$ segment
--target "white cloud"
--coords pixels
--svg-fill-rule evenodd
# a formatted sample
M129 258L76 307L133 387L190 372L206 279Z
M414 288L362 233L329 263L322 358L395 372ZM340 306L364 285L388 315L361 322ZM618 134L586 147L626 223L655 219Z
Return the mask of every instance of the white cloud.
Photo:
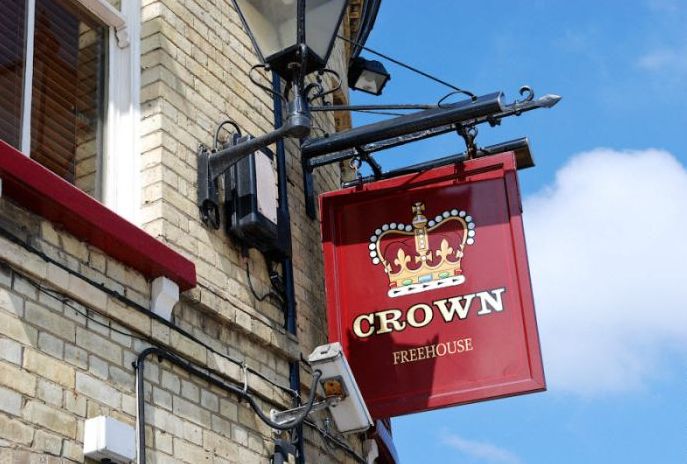
M654 11L660 13L674 14L680 12L683 5L679 2L682 0L648 0L647 5L649 9Z
M641 69L652 72L669 73L669 72L680 73L687 72L687 47L683 48L660 48L652 50L643 55L638 59L637 64Z
M469 440L454 434L445 434L442 438L442 443L451 447L468 457L473 458L490 463L517 464L521 462L517 456L509 451L498 447L492 444L485 442Z
M635 62L636 67L651 74L651 77L682 84L681 78L687 75L687 35L685 31L684 24L687 19L687 10L685 0L648 0L647 5L648 9L646 18L654 25L643 37L642 42L646 46L640 47L641 51Z
M524 216L530 261L546 374L550 389L592 395L640 389L661 373L663 355L674 350L685 351L687 336L687 306L685 299L687 284L687 171L671 154L657 150L619 152L606 149L598 149L576 156L559 172L553 185L525 199Z

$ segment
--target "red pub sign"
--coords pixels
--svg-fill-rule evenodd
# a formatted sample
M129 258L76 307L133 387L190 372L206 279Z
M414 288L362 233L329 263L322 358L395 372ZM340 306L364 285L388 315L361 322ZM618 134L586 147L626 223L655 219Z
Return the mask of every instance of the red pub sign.
M545 389L521 215L521 206L513 154L509 152L325 194L320 197L330 340L341 342L371 415L376 419Z

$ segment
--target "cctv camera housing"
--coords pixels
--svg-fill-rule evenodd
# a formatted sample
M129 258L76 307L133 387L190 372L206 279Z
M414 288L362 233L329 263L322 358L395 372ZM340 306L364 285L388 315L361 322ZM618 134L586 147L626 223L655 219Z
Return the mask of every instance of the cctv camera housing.
M342 347L340 343L336 342L317 347L309 356L308 360L313 368L322 372L320 383L325 382L329 379L336 379L343 382L345 394L341 400L330 405L329 410L340 433L351 433L364 431L371 427L373 422L347 361L344 356Z

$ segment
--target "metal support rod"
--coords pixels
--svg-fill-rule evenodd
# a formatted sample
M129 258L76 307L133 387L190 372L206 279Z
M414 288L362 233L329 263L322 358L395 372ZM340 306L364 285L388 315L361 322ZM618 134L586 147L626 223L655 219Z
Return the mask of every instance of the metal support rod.
M444 157L385 172L380 175L382 176L373 175L360 178L349 181L342 184L342 188L357 186L376 180L385 179L426 171L438 167L465 161L468 157L467 151L462 153L451 155ZM478 149L476 150L475 158L483 157L505 152L512 151L516 152L516 159L518 159L518 153L525 151L529 154L529 143L527 138L521 138L509 141ZM528 167L519 165L518 168Z
M383 137L375 141L363 145L357 144L352 145L338 152L327 152L320 155L313 155L307 161L307 165L311 169L366 153L368 154L392 148L423 139L455 131L457 126L468 127L485 123L496 125L504 118L517 115L540 108L549 108L557 104L561 97L556 95L548 94L538 99L516 102L505 106L503 110L490 114L485 114L479 117L469 118L458 122L440 125L392 137ZM423 113L416 113L411 115L403 116L405 118L419 115ZM388 120L393 122L401 117ZM308 146L312 151L313 143ZM361 126L362 129L371 126Z
M209 170L208 174L210 179L214 180L232 166L246 156L267 146L288 135L289 131L289 127L286 124L278 129L269 133L248 140L242 143L230 146L208 156Z
M379 179L383 173L381 165L368 153L361 153L360 156L363 161L367 163L372 170L375 177Z
M285 324L287 331L293 335L297 335L297 319L293 263L291 257L291 235L290 216L288 204L288 184L285 147L283 139L277 139L276 144L276 157L278 184L278 203L280 222L280 232L289 237L288 252L281 263L284 283L285 315ZM275 96L273 100L274 110L274 125L277 132L282 127L283 121L282 101L278 96L281 92L281 80L277 72L272 73L272 89ZM289 362L289 376L290 388L296 392L301 392L300 366L297 361ZM305 464L303 430L302 423L295 427L297 456L298 464ZM300 406L299 398L295 397L293 406ZM310 394L315 395L314 391Z
M353 111L388 110L426 110L439 108L438 104L389 104L385 105L336 105L314 106L309 107L310 111L315 112L340 111Z
M302 415L303 411L307 408L309 413L320 411L341 400L337 397L331 397L321 401L313 403L310 407L306 404L284 411L273 411L271 414L271 419L275 422L284 425L294 422L296 418Z
M475 95L471 92L470 92L429 74L419 69L388 56L347 38L338 34L338 38L367 51L384 59L418 74L424 77L434 81L454 90L469 96L474 99Z
M417 141L455 131L455 124L449 124L430 129L396 137L365 145L361 147L320 155L304 161L310 169L312 169L326 165L335 162L351 158L359 155L364 152L369 154L403 145L412 142Z
M390 138L409 134L448 124L456 124L461 122L502 112L506 109L502 102L503 92L495 92L473 100L466 100L441 108L436 108L394 118L376 123L363 126L325 138L306 141L302 147L302 157L309 159L321 155L348 149Z

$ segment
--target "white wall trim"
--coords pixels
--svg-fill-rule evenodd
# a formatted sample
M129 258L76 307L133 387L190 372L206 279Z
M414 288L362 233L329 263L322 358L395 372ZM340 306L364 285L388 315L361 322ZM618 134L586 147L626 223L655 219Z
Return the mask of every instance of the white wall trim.
M152 312L168 321L171 321L173 308L179 300L179 286L171 280L165 277L158 277L152 281L151 290L151 296L150 309Z
M106 131L103 164L102 200L105 205L134 224L139 226L139 216L141 197L139 129L140 115L140 0L122 0L122 14L126 20L129 37L129 46L123 49L115 44L117 31L110 28L108 98ZM82 1L101 1L99 0L78 0Z
M115 8L105 0L75 0L80 4L98 18L101 22L115 30L115 37L120 48L126 48L130 42L128 35L128 31L127 24L131 24L126 16Z
M22 133L20 145L20 151L27 156L30 156L31 144L31 119L32 97L33 70L34 54L35 18L35 0L27 0L26 7L26 28L25 33L26 43L24 60L25 64L24 74L22 104L21 120L22 128Z

